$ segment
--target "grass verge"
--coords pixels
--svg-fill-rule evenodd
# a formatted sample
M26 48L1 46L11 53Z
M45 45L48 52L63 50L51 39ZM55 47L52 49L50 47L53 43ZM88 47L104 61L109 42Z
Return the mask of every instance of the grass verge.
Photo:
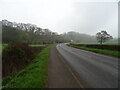
M3 80L2 85L3 83L3 88L44 88L47 82L47 75L48 63L49 53L52 46L51 44L50 46L49 46L41 51L31 63L23 69L13 75L5 77Z
M75 48L77 48L85 50L92 51L98 53L109 55L117 57L120 57L120 52L118 51L106 50L99 49L91 48L84 47L71 45L67 45Z

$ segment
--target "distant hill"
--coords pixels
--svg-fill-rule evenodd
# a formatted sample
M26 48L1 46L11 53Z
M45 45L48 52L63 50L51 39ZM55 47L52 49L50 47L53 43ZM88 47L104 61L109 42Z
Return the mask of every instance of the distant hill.
M98 41L96 40L95 36L93 36L86 34L72 31L69 32L65 34L62 34L63 37L67 40L73 40L75 42L79 42L84 43L88 42L89 43L94 43Z

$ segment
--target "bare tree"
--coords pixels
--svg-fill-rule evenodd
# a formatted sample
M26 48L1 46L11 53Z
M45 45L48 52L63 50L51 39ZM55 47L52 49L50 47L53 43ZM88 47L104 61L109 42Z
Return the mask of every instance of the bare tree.
M96 35L96 39L97 37L98 42L100 42L100 44L101 44L111 39L113 39L113 37L105 31L101 31L102 32L98 32Z

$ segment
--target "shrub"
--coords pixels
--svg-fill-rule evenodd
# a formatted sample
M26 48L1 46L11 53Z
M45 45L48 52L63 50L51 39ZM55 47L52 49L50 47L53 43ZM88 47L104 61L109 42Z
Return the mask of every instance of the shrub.
M28 44L24 43L14 43L10 44L3 50L2 55L2 75L3 77L13 73L17 71L25 66L34 58L36 53L35 52L36 48L34 51L34 48L29 46ZM38 52L42 49L38 49L37 52Z

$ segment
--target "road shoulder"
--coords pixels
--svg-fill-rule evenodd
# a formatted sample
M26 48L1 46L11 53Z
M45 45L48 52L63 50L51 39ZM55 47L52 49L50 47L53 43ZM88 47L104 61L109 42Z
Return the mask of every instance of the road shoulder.
M79 84L77 82L70 71L68 69L62 61L58 54L56 47L54 46L51 50L49 61L48 64L49 62L48 67L48 88L80 88Z

